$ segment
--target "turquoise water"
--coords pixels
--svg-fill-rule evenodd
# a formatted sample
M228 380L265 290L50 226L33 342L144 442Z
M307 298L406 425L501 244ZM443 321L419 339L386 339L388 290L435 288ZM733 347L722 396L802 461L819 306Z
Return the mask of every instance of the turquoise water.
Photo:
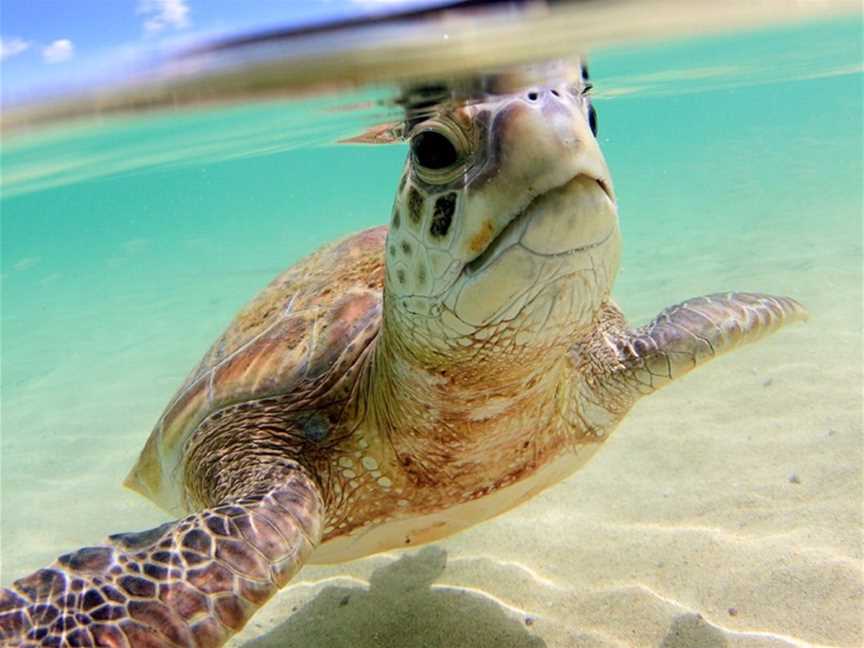
M747 526L760 542L707 548L706 570L668 584L667 595L728 631L726 642L793 641L858 646L856 568L860 568L862 384L862 58L860 22L852 21L598 53L590 60L603 145L619 195L624 254L614 296L632 321L645 321L663 307L697 294L733 289L773 292L798 297L813 313L809 325L780 333L757 349L732 356L640 406L592 466L529 506L447 543L446 582L491 600L490 623L510 623L512 608L532 610L542 622L504 634L499 645L621 645L627 622L589 611L590 599L552 601L543 587L514 594L500 566L517 562L531 572L554 574L569 560L560 532L540 552L497 541L503 533L536 540L536 530L571 516L593 520L607 531L629 515L631 535L590 558L606 566L592 582L555 583L585 591L598 583L619 582L620 547L639 536L639 524L691 528L695 519L734 534ZM339 107L384 95L371 90L296 104L268 103L74 127L4 141L2 158L2 581L4 585L70 549L99 541L106 533L159 525L164 515L119 485L170 396L240 306L281 269L328 240L387 220L405 152L402 145L366 147L329 144L374 122L376 110L338 111ZM313 581L284 595L294 608L321 603L326 582L349 576L364 583L384 558L311 571ZM727 551L763 561L781 560L787 571L777 583L731 567L728 577L707 566ZM723 592L760 591L752 607L727 614ZM279 633L280 617L248 629L244 640L276 632L272 645L294 645ZM683 536L664 548L673 563L700 543ZM389 643L386 632L370 645L434 645L428 620L413 643ZM729 491L757 493L757 504L742 505ZM500 561L457 567L480 554ZM664 637L683 612L672 605Z

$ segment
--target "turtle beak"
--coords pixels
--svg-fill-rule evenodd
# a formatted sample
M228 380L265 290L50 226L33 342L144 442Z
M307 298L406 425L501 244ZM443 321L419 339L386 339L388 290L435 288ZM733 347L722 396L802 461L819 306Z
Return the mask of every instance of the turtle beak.
M494 240L539 197L551 191L561 189L579 177L595 180L605 199L615 205L615 195L607 165L585 114L581 96L574 97L565 85L543 89L533 89L509 98L498 107L489 127L489 157L482 172L466 192L464 213L470 215L465 221L454 255L468 265L483 254Z
M609 200L613 205L617 203L615 195L611 183L608 179L595 179L596 182L601 189L606 195Z

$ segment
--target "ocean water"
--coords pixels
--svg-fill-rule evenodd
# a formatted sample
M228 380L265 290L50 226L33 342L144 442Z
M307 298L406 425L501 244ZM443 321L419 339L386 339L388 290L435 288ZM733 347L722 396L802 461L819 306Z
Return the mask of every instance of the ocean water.
M665 306L696 295L734 289L790 295L808 306L812 319L711 364L639 404L596 459L579 473L520 509L444 542L405 554L384 554L346 565L306 569L233 640L232 646L861 646L862 384L862 39L858 18L804 26L598 52L590 58L602 141L619 197L624 256L613 296L633 323L645 322ZM108 533L154 527L167 519L153 505L120 486L166 402L239 307L275 274L326 241L387 220L406 147L333 145L373 123L375 109L341 109L387 95L382 88L295 103L271 102L69 126L3 141L0 216L2 224L2 569L4 586L71 549L98 542Z

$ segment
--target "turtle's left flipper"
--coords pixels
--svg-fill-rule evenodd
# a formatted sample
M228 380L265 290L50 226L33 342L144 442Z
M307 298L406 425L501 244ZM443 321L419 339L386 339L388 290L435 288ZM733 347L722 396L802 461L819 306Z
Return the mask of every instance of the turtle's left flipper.
M618 364L617 377L629 383L640 394L651 393L714 357L773 332L785 324L806 319L808 311L794 299L754 293L722 293L692 299L664 310L650 323L626 335L609 340L615 348Z
M119 648L221 646L261 605L290 580L319 541L322 505L317 486L302 470L294 470L278 483L149 531L112 535L106 545L86 548L59 558L54 564L14 583L10 589L0 590L0 646L109 646Z

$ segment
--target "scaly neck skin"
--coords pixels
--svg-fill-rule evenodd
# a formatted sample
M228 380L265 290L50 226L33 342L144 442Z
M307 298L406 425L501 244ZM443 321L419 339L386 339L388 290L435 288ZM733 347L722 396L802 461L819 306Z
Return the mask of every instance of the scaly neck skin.
M385 319L370 362L371 425L387 438L406 477L416 486L450 487L470 497L518 479L547 460L549 452L559 452L565 445L560 413L561 383L570 379L570 368L565 345L515 344L520 323L496 330L494 342L478 330L469 335L446 337L433 319L410 319L390 305L385 297Z

